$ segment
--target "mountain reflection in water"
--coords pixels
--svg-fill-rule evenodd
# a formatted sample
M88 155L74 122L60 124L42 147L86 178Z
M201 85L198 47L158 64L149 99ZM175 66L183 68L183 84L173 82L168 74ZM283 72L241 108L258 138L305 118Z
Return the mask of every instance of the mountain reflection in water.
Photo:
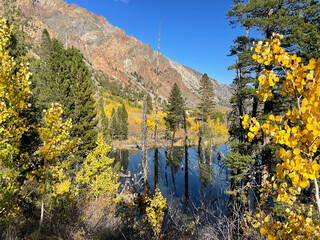
M168 201L175 200L188 201L198 207L202 203L214 204L217 200L221 203L227 203L229 199L229 195L224 192L229 189L230 185L227 178L226 170L223 166L223 158L229 151L227 145L221 144L214 150L214 158L211 166L208 155L206 159L199 157L197 150L193 147L188 149L188 165L186 166L184 154L184 147L174 147L173 159L171 159L171 154L163 149L159 148L158 171L158 179L155 179L154 170L154 149L148 150L148 186L153 193L155 180L158 181L159 187L163 195ZM138 180L142 170L141 160L142 156L142 152L137 150L117 150L110 153L110 157L115 158L115 165L120 168L122 175L132 178L136 175ZM125 178L120 180L124 182Z

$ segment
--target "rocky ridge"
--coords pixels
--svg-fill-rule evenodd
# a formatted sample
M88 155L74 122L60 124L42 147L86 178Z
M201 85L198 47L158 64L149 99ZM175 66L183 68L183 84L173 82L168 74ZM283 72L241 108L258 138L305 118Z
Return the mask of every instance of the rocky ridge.
M126 35L124 31L110 24L104 17L95 15L87 10L74 4L69 4L62 0L17 0L18 5L25 17L30 19L29 24L25 29L32 42L36 44L40 42L42 30L46 28L49 32L51 36L56 38L63 42L66 48L73 46L81 50L88 64L94 69L105 74L112 80L120 81L125 84L130 84L143 89L152 93L152 89L156 80L156 66L157 52L152 49L149 44L144 44L132 36ZM167 99L172 86L176 82L181 89L191 106L196 104L198 98L197 93L202 74L190 68L173 61L166 57L160 54L159 61L159 77L160 87L159 92L161 98ZM214 86L215 99L218 104L227 106L231 97L230 86L220 83L212 78Z

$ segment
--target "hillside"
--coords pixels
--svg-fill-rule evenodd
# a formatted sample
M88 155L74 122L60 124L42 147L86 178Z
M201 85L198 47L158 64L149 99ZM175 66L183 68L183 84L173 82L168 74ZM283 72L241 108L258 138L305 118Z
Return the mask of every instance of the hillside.
M26 0L17 0L17 4L23 13L26 19L32 19L24 29L27 33L32 44L38 44L40 40L42 30L47 28L51 36L56 38L63 42L66 48L73 46L81 50L88 64L95 70L104 73L109 79L121 82L125 84L129 84L138 89L143 89L152 94L156 76L155 70L156 66L156 57L157 53L151 48L149 44L144 44L132 36L128 36L124 31L110 24L104 17L96 15L74 4L69 4L62 0L38 0L34 1ZM197 101L197 92L202 74L190 68L173 61L166 57L160 54L159 65L160 96L164 99L167 99L172 86L176 82L183 92L190 106L194 106ZM216 102L220 105L228 106L231 94L229 85L224 85L213 79Z

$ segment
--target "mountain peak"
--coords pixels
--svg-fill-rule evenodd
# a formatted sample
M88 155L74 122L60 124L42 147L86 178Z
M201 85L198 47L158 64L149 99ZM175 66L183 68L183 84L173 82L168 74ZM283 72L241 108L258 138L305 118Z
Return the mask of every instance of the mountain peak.
M79 49L83 54L87 62L91 65L93 69L101 71L105 74L112 80L119 81L125 84L130 84L140 89L143 89L152 94L154 85L156 81L156 53L149 44L143 44L138 40L131 36L127 36L123 30L110 24L103 16L99 16L89 11L74 4L69 4L62 0L38 0L34 1L26 0L17 0L18 6L27 18L32 18L30 27L26 30L31 39L36 43L40 43L42 30L46 28L51 35L64 43L65 47L69 47L73 46ZM160 97L164 99L168 98L171 88L176 82L191 105L195 105L198 99L197 94L199 84L202 74L192 69L175 62L160 54L159 63L159 67ZM231 94L228 86L213 80L215 90L216 102L221 105L228 105Z

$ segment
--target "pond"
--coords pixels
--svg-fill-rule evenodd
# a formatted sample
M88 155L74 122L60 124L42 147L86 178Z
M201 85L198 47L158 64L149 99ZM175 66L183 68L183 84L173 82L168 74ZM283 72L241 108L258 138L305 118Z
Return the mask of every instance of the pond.
M223 165L223 156L229 153L228 145L222 144L215 146L212 162L210 165L209 156L205 159L199 156L197 149L191 146L188 150L188 167L186 167L184 152L184 147L174 147L173 161L169 152L162 148L159 149L158 174L155 174L154 161L154 149L148 150L148 181L149 189L154 192L155 181L158 181L160 190L167 201L178 200L185 203L192 204L197 207L204 203L213 205L218 202L224 204L228 203L229 199L229 195L225 193L230 187L227 172ZM110 157L115 158L115 164L119 167L122 174L121 182L124 183L127 179L133 182L141 176L142 168L141 160L142 158L142 152L137 150L118 150L110 152Z

